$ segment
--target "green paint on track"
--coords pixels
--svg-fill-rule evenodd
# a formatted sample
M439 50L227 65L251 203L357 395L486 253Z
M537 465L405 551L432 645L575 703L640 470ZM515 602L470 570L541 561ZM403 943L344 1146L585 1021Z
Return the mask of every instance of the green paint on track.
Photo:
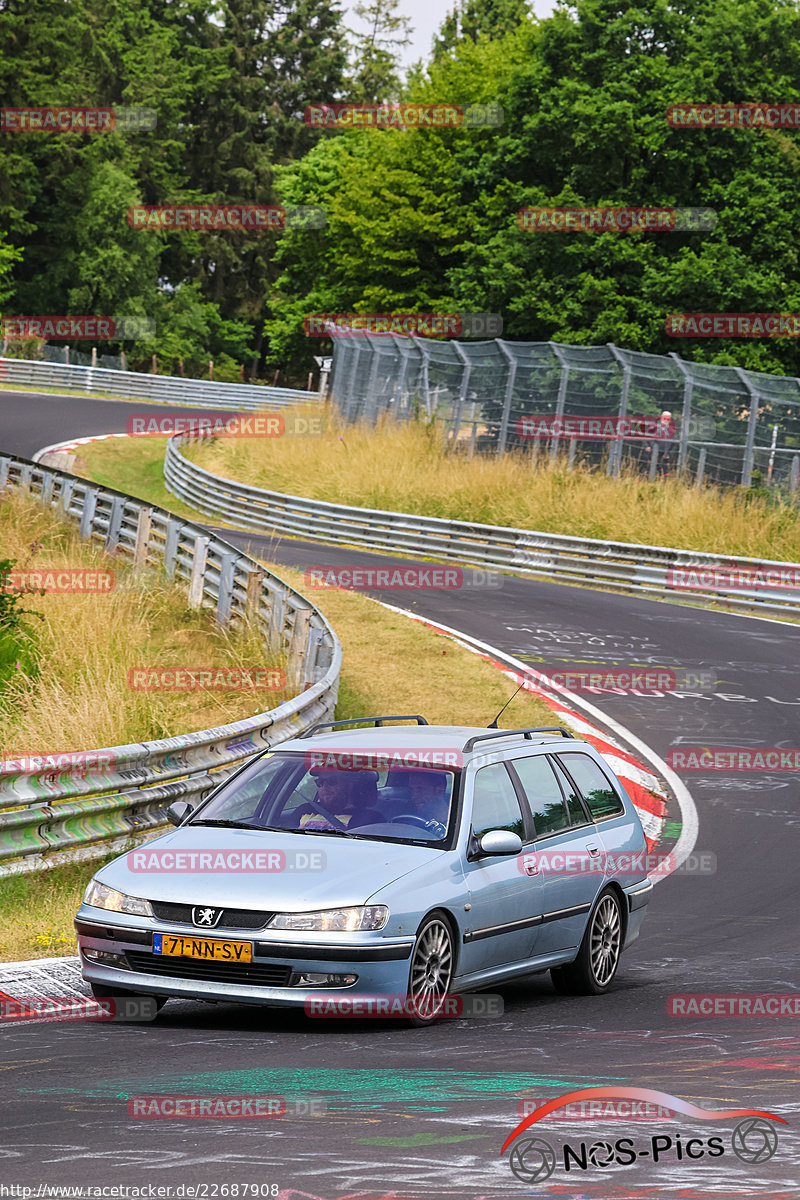
M518 1097L525 1093L542 1094L543 1088L556 1094L576 1087L576 1078L557 1075L516 1073L484 1073L449 1070L387 1070L307 1068L257 1068L200 1072L189 1074L168 1071L140 1074L131 1071L93 1081L89 1070L83 1086L36 1088L19 1088L19 1094L71 1094L94 1098L129 1098L145 1094L196 1095L268 1095L296 1099L306 1098L310 1095L324 1096L351 1111L401 1103L411 1104L418 1110L441 1111L452 1103L499 1096ZM622 1081L620 1076L581 1076L581 1086Z

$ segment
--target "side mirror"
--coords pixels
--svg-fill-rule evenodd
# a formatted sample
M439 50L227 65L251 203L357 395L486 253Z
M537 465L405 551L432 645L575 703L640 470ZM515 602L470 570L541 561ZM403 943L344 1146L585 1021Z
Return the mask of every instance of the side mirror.
M505 830L492 830L483 834L478 840L479 854L489 856L508 856L520 854L523 847L522 839L515 833Z
M166 810L166 814L167 818L172 825L179 826L194 810L194 806L187 801L177 800L172 803Z

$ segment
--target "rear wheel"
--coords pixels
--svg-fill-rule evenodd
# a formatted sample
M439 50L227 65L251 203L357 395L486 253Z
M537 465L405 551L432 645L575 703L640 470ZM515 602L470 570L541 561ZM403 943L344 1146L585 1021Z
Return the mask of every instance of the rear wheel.
M452 932L449 923L442 914L434 912L427 917L419 930L411 958L407 995L414 1014L409 1017L413 1026L429 1025L438 1018L442 1011L448 994L453 975L455 957Z
M551 978L556 991L562 994L601 994L607 991L618 968L622 947L623 927L622 912L619 900L615 892L609 889L602 893L590 917L578 955L574 962L551 970Z

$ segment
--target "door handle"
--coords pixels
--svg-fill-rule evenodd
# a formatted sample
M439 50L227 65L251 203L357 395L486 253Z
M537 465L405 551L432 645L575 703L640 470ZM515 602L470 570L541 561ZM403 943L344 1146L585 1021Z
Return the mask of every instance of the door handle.
M600 852L599 848L597 846L593 846L587 846L588 853L594 857L599 856Z
M523 870L526 875L531 876L538 874L539 870L538 866L534 857L530 856L526 856L523 860Z

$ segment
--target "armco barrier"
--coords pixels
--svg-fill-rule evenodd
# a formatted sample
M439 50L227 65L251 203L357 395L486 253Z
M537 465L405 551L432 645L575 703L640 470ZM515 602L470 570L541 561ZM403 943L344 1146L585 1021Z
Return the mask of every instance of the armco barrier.
M0 380L5 384L62 389L71 392L107 394L118 397L156 401L173 404L240 410L272 409L319 400L318 394L304 390L198 380L100 368L7 358L0 358Z
M164 469L165 484L174 495L206 515L249 530L272 531L400 553L456 561L564 581L684 599L715 599L736 610L800 615L800 564L745 558L553 534L342 505L260 489L212 474L183 456L181 446L198 438L184 433L168 440ZM760 580L748 588L746 575L760 574ZM735 586L726 586L737 573L741 575ZM782 574L776 585L775 572Z
M320 610L252 559L203 528L123 494L21 458L0 455L0 490L11 487L26 489L63 518L79 522L81 536L101 542L107 552L131 559L135 581L153 571L156 583L165 578L186 582L191 606L212 605L221 624L249 617L272 647L285 650L289 682L297 694L279 707L230 724L140 744L125 745L78 753L79 763L62 767L43 754L0 762L0 874L33 870L67 858L89 858L128 844L132 838L164 824L164 807L179 797L197 801L249 756L331 717L336 703L342 646Z

